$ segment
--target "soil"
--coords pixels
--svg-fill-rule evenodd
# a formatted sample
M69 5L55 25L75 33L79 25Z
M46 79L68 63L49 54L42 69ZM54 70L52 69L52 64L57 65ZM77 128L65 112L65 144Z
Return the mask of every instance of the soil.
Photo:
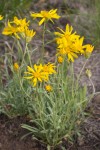
M11 119L10 119L3 115L0 115L0 150L37 150L42 149L42 147L38 142L32 141L31 137L29 135L28 138L24 138L23 140L21 139L23 135L24 136L26 133L26 132L22 127L21 129L21 124L24 123L28 123L28 121L26 117L19 117Z

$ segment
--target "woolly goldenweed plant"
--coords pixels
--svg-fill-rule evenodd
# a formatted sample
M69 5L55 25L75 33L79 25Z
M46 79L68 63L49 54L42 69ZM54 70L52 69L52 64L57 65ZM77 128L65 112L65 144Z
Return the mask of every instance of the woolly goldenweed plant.
M79 127L84 118L84 110L87 104L88 100L86 96L86 91L87 93L86 87L82 87L79 83L80 78L82 70L80 70L80 74L76 78L75 76L73 66L74 60L78 58L80 54L86 57L86 59L90 56L94 47L89 44L84 45L84 37L80 37L75 31L74 33L72 26L66 25L65 31L58 27L56 32L54 32L55 40L57 46L57 50L54 63L50 62L46 63L43 57L44 52L45 53L44 49L45 43L43 39L42 54L39 62L35 64L32 63L31 56L28 47L30 40L34 35L36 36L34 31L29 31L29 22L26 21L26 19L19 19L15 17L13 22L8 22L8 26L3 29L3 34L8 35L13 35L18 40L26 39L26 45L26 49L21 62L21 66L23 69L22 73L20 73L19 82L16 82L18 78L13 80L15 88L19 87L20 90L16 94L16 100L18 99L18 95L23 91L24 95L19 97L26 98L27 105L27 109L28 111L31 125L27 124L23 124L22 127L28 130L31 135L32 133L32 138L38 140L47 145L47 150L53 149L62 142L62 139L65 139L69 141L73 141L73 136L79 133ZM39 13L33 13L30 15L34 18L42 18L38 25L46 24L50 21L54 23L52 19L58 19L61 17L57 14L57 10L53 10L49 11L42 11ZM16 72L19 68L18 64L14 64L14 69ZM25 56L27 55L29 61L26 61ZM45 33L43 30L43 38ZM15 73L15 78L17 75ZM28 42L27 40L28 36Z
M27 98L31 93L31 89L27 86L28 82L22 78L24 70L27 65L27 64L31 65L31 54L29 49L28 48L30 42L34 36L35 35L35 31L29 29L29 21L26 21L26 18L22 19L17 18L19 17L14 17L13 21L9 21L7 22L5 27L2 32L3 35L14 37L12 39L15 44L10 45L7 41L6 44L7 48L8 48L4 55L2 56L4 60L4 71L3 69L5 82L3 85L3 77L1 74L1 81L2 87L0 93L0 98L1 114L2 112L4 113L10 117L12 117L24 115L28 114L28 108L29 102ZM28 89L28 96L25 94ZM24 46L21 44L24 43ZM14 50L16 47L16 51ZM2 20L2 15L1 18Z
M29 91L29 89L27 89L27 83L23 82L23 79L19 76L21 76L20 74L20 70L17 65L18 64L14 64L14 69L12 75L10 74L9 80L6 79L7 81L6 85L1 89L0 94L0 103L2 110L1 108L1 112L5 114L9 117L12 118L12 117L21 116L28 114L28 98L25 94L25 93L22 88L21 85L23 85L25 89Z

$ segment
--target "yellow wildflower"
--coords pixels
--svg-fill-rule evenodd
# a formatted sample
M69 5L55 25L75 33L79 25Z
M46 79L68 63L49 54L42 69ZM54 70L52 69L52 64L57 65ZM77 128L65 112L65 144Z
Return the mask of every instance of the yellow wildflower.
M46 85L45 87L46 91L51 92L52 90L52 86L50 85Z
M2 14L1 16L0 14L0 20L4 19L3 18Z
M84 37L80 37L80 36L75 33L77 32L73 32L73 29L71 25L70 27L67 23L66 28L64 32L61 28L57 28L61 31L61 33L57 32L55 32L56 37L55 39L57 43L58 46L57 47L58 52L57 53L58 57L59 55L61 56L65 56L63 57L67 56L68 60L74 62L74 59L77 58L78 58L78 54L83 54L87 57L89 57L94 48L94 47L89 44L85 45L83 45L84 39Z
M76 52L73 46L73 44L70 40L69 43L66 38L61 38L61 42L58 46L58 50L57 55L63 56L67 56L69 61L70 61L74 62L74 58L78 58L77 53L78 53L77 49Z
M21 26L26 27L27 26L28 27L29 26L29 22L30 21L26 22L26 18L22 19L18 19L15 15L13 22L15 24L18 26Z
M94 48L95 47L89 44L86 45L84 45L85 50L84 53L85 57L88 58L91 54Z
M56 41L58 46L57 48L58 50L57 55L63 56L67 56L68 60L74 62L74 59L79 57L78 56L77 54L80 53L79 49L78 51L79 47L78 48L74 47L76 46L76 41L78 41L80 36L75 34L77 33L72 31L74 30L73 29L71 25L70 27L67 23L65 31L61 30L63 29L58 28L61 32L62 33L56 32L55 31L55 35L58 37L56 37Z
M76 32L72 33L73 29L73 27L71 25L70 27L68 23L66 26L66 28L64 32L62 29L58 27L58 28L61 32L62 33L56 32L54 32L57 37L58 35L57 41L58 39L59 38L63 38L64 36L67 40L68 41L69 40L74 41L80 37L79 35L76 35Z
M26 76L23 78L30 79L31 80L34 86L36 86L38 82L43 82L43 81L47 82L49 79L49 75L54 73L57 72L53 69L56 67L52 64L48 63L49 64L41 65L43 64L37 65L35 64L32 69L30 66L27 66L27 72L24 73L29 75L30 76Z
M18 71L19 67L18 63L14 63L14 65L13 66L15 71Z
M19 38L21 37L18 36L18 32L19 32L17 27L13 27L9 21L8 22L8 26L4 28L3 32L1 33L5 35L10 35L14 34L16 38L20 39Z
M55 68L56 67L53 63L52 65L49 61L49 63L44 65L43 67L43 71L47 73L49 76L49 74L53 74L56 73Z
M38 65L35 64L33 68L32 68L29 66L27 66L27 72L24 73L30 75L28 76L23 78L30 79L31 80L34 86L36 86L38 82L47 81L48 81L48 76L44 71L43 73L43 68L42 64Z
M31 30L30 30L26 27L24 31L21 35L24 39L25 37L26 42L29 43L36 33L35 31Z
M64 59L62 56L58 56L57 61L59 62L57 63L62 63Z
M73 50L71 52L70 48L67 52L68 57L68 61L70 61L74 62L74 59L79 57L78 56Z
M84 54L84 46L83 45L84 37L79 38L81 39L77 39L73 45L75 50L76 51L81 54Z
M34 18L42 18L40 22L39 21L39 25L41 25L45 22L49 20L52 22L54 21L51 19L58 19L61 17L56 13L57 9L53 10L53 9L49 11L44 11L46 10L39 12L41 13L33 13L30 15Z
M8 21L8 23L6 27L4 29L2 33L2 34L7 35L13 35L17 38L20 39L20 36L25 39L27 43L31 41L32 37L36 34L35 33L32 29L31 31L28 26L29 26L29 20L27 23L26 18L22 19L18 19L17 17L14 17L14 20L11 22Z

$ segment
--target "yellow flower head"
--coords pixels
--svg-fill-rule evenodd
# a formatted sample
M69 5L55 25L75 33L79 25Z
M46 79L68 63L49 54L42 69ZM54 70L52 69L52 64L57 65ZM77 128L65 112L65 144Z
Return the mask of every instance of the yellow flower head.
M58 56L57 61L59 62L57 63L62 63L64 59L62 56Z
M84 46L83 45L84 37L80 37L82 38L77 39L73 45L75 50L76 51L81 54L85 53L84 52Z
M91 54L94 49L94 46L93 46L89 44L88 44L84 46L85 49L84 54L87 59Z
M30 30L26 27L25 26L24 32L21 33L21 36L25 39L27 43L29 43L35 35L37 33L35 31L31 30Z
M45 87L46 91L51 92L52 90L52 86L50 85L46 85Z
M77 32L73 32L73 29L71 25L70 27L67 23L66 28L64 32L61 28L57 28L61 31L59 32L55 32L56 37L55 39L57 43L58 47L57 45L57 50L58 50L57 54L59 57L59 55L63 57L64 55L64 57L67 56L69 62L70 61L74 62L74 59L77 58L78 58L78 54L83 54L87 57L89 57L94 48L94 47L89 44L85 45L83 45L84 41L84 37L80 37L80 36L75 33ZM57 60L60 61L60 60L61 59Z
M29 20L27 23L26 18L22 19L18 19L17 17L14 17L13 23L17 25L17 26L21 26L26 27L27 26L28 28L29 24Z
M63 38L63 37L67 39L67 41L71 40L72 42L79 38L81 36L77 35L76 36L76 32L73 33L73 27L71 25L70 27L68 23L66 26L66 28L64 32L61 28L58 27L58 28L61 32L62 33L58 32L54 32L55 35L58 36L57 41L59 38Z
M74 49L73 44L74 43L70 41L68 42L66 38L63 37L63 39L62 37L58 46L58 50L57 55L59 55L63 57L67 56L68 60L69 61L75 62L74 61L74 59L79 57L77 55L78 51Z
M15 71L18 71L19 67L18 63L14 63L13 67Z
M7 35L13 35L17 38L20 39L20 37L24 38L25 39L27 43L31 41L32 37L36 34L35 33L34 31L29 29L29 20L27 23L26 18L22 19L18 19L17 17L14 17L14 20L11 22L8 21L8 23L6 27L4 29L2 33L2 34Z
M7 27L5 27L2 33L2 34L6 35L10 35L14 34L16 38L20 39L19 38L18 33L19 32L17 27L12 26L10 22L8 20L8 24Z
M2 14L1 16L0 14L0 20L4 19L3 18Z
M47 82L49 79L49 75L55 73L56 71L54 69L55 66L53 64L47 63L49 64L41 65L43 64L37 65L35 64L32 69L30 66L27 66L27 72L24 73L30 76L26 76L23 78L30 79L31 80L34 86L36 86L38 82L43 82L43 81Z
M74 59L77 58L78 58L78 57L77 53L81 53L80 52L79 50L81 49L81 52L82 50L82 46L81 43L83 41L79 41L80 36L75 34L77 33L72 31L74 30L73 29L71 25L70 27L67 23L65 31L61 30L63 29L58 28L61 32L62 33L56 32L55 33L56 37L57 36L55 40L56 40L58 46L57 49L58 50L57 55L64 56L64 57L67 56L68 60L69 61L75 62L74 61ZM79 48L78 46L81 46L81 47L81 48ZM59 61L62 59L57 60ZM77 40L77 44L76 42Z
M43 71L47 73L49 76L49 74L53 74L56 73L55 68L56 66L53 64L49 62L49 63L44 65L43 67Z
M42 64L38 65L35 64L32 69L30 66L27 66L27 72L24 73L30 75L28 76L23 78L30 79L31 80L34 86L36 86L38 82L48 81L48 76L43 70L43 65Z
M57 9L53 10L53 9L49 11L44 11L46 10L39 12L41 13L33 13L30 15L34 18L42 18L40 22L39 21L39 25L41 25L48 20L50 20L52 22L54 21L51 19L58 19L61 17L56 13Z

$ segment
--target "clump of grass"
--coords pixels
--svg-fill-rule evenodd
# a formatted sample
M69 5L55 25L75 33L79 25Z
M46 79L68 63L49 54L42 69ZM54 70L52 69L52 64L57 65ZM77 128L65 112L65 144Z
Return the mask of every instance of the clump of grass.
M94 41L96 46L99 47L100 43L100 1L99 0L95 0L95 13L93 19L94 17L94 33L93 31L94 35Z
M21 14L26 11L27 8L29 8L30 4L32 1L33 0L12 0L8 1L4 0L1 0L0 9L0 14L1 14L8 18L12 18L13 16L17 14Z

